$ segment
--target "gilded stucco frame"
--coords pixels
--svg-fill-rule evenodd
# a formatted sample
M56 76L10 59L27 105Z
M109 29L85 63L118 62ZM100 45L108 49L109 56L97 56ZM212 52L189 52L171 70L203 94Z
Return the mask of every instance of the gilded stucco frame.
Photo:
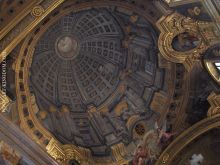
M123 157L126 153L124 144L120 143L115 145L111 147L112 153L116 161L114 162L107 157L103 158L93 158L90 151L88 149L68 144L67 145L63 145L49 132L41 125L37 118L35 114L38 108L36 104L35 97L30 93L29 86L29 78L30 74L29 69L31 65L32 61L32 57L34 52L34 47L41 35L45 32L48 27L61 17L66 14L72 11L76 12L78 11L90 9L94 4L98 7L103 7L107 5L111 5L132 9L132 5L124 5L124 3L119 2L112 4L106 1L102 2L97 0L97 3L84 3L84 5L77 6L71 5L74 7L67 7L60 12L56 11L49 15L55 18L51 19L48 17L41 23L39 23L33 31L29 33L22 44L19 55L16 62L16 66L15 70L16 74L16 88L18 108L19 114L21 121L21 126L24 131L41 146L46 149L48 153L58 161L63 164L68 163L68 160L74 159L83 164L103 164L103 162L109 164L128 164L128 160L124 159ZM32 15L36 15L41 18L40 13L42 14L46 11L39 5L32 8L38 11L37 12L32 10ZM125 88L123 84L120 84L114 93L110 96L110 100L116 93L123 93ZM129 119L127 123L127 127L130 128L136 120L134 116ZM105 112L105 107L99 107L100 112ZM92 113L98 110L94 107L89 111ZM153 23L153 20L149 19L145 13L144 15L146 19ZM171 63L161 67L170 67ZM67 6L75 3L71 2L72 3L65 5ZM169 82L173 79L169 78ZM137 10L134 12L139 13ZM163 97L162 99L168 99ZM167 104L170 102L164 103ZM120 114L120 107L119 112Z
M21 126L26 133L35 141L41 146L47 150L49 154L59 161L64 163L68 159L75 159L79 161L79 162L83 160L86 163L92 163L89 160L91 156L86 149L68 145L63 146L47 131L39 123L33 111L28 111L29 115L32 116L32 121L37 129L30 130L27 123L30 118L24 116L23 112L26 111L25 107L31 109L35 106L33 100L35 99L30 94L28 83L29 66L27 63L23 63L25 59L30 63L34 50L33 48L25 49L28 44L34 44L37 39L31 42L31 34L26 39L25 37L49 14L61 4L64 0L52 0L47 2L51 4L46 8L38 5L41 3L33 3L29 10L25 14L30 14L35 17L32 23L28 26L20 33L15 36L10 44L6 45L4 49L0 52L2 57L4 52L8 55L24 38L25 39L21 48L15 71L16 71L16 82L17 96L18 107L22 123ZM170 164L171 162L177 154L177 153L194 139L210 129L220 126L220 116L215 114L219 112L219 96L215 94L212 94L210 100L212 110L209 111L210 117L198 123L194 126L182 133L175 141L171 143L165 151L161 155L157 162L158 165L165 164ZM158 26L161 32L159 43L159 47L162 55L167 59L172 62L177 63L184 63L184 66L186 66L187 70L190 70L195 59L197 60L201 53L209 47L209 43L207 46L202 40L200 47L186 54L192 54L188 57L184 54L180 53L178 57L170 56L177 54L170 48L170 44L173 38L178 34L185 31L184 29L180 29L176 31L172 31L173 29L166 28L166 25L162 23L163 18L158 22ZM118 164L126 164L128 161L121 159L120 154L123 154L123 145L115 146L115 147L119 155L118 160ZM199 24L191 20L185 20L191 25L183 28L188 28L196 33L197 31L196 27L200 26ZM173 15L170 15L168 20L170 21L174 18L180 20L177 24L177 28L182 26L181 22L184 18L177 14ZM39 130L44 136L39 139L35 131ZM16 26L16 22L10 25L7 32L11 30ZM20 89L23 83L25 90L20 93ZM22 82L21 76L24 76L24 82ZM199 23L204 24L206 28L208 25L205 23ZM22 104L22 103L26 98L26 103ZM190 133L193 131L194 133L191 137ZM171 152L175 147L175 153ZM183 143L178 143L181 139ZM110 161L105 163L112 164ZM84 159L88 157L88 160ZM2 109L6 107L1 107ZM19 66L23 65L23 67ZM101 162L102 160L98 160Z

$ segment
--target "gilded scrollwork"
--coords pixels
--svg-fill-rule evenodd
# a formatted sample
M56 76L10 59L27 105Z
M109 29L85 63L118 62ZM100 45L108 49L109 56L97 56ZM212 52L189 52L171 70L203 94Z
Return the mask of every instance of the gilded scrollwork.
M48 153L56 160L60 162L60 163L65 162L66 158L65 152L64 151L61 147L62 145L58 143L55 139L52 138L46 148Z
M165 164L169 159L169 154L167 153L163 155L165 156L162 157L162 163Z
M211 106L210 107L207 114L208 117L197 123L191 127L186 130L177 137L163 152L159 158L156 163L156 165L167 164L167 165L170 164L177 154L185 147L196 138L200 136L206 132L214 128L216 128L220 126L220 115L219 117L220 111L220 95L213 92L209 95L208 100Z
M183 63L188 72L193 66L196 61L200 60L202 53L210 47L210 46L219 42L219 39L214 29L214 23L198 21L192 19L184 16L178 13L173 13L163 17L157 22L157 26L161 32L158 42L159 47L160 51L164 58L172 62L177 63Z
M35 28L37 24L41 22L43 19L44 18L64 1L65 0L46 0L44 1L40 0L35 3L32 4L33 8L26 13L25 12L25 17L19 22L15 21L17 22L17 25L12 28L13 27L9 27L10 31L7 31L7 34L4 36L0 36L2 38L0 42L0 56L2 56L3 57L5 52L6 52L6 56L15 48L17 44L18 44L27 36L29 32ZM43 7L39 5L36 5L40 2L42 2L42 6L46 1L50 2L48 8L44 9ZM1 58L1 60L2 62L3 58Z
M209 110L208 111L207 116L209 117L213 116L217 114L220 114L220 95L217 94L213 92L209 95L208 99L210 106Z
M10 103L10 98L8 97L7 96L1 89L0 91L0 112L5 112L6 110L6 109Z
M103 162L110 164L115 164L115 160L113 160L110 156L103 159L98 158L91 155L91 151L85 148L77 147L74 145L63 145L48 131L43 127L36 117L38 110L34 96L30 92L28 81L27 81L30 74L29 70L31 65L34 50L34 46L40 37L50 25L46 24L45 28L40 30L40 32L36 29L25 39L18 58L16 68L15 70L16 74L16 84L19 113L21 120L21 126L28 135L32 137L41 147L46 148L47 152L55 159L63 164L67 162L72 159L76 160L81 163L94 164L103 164ZM91 108L91 112L90 115L94 115L94 112L98 117L102 113L108 112L106 106L117 96L123 95L125 93L127 86L123 83L121 83L112 95L105 101L104 106L99 107L95 107ZM118 160L117 164L126 164L129 162L123 157L125 153L125 146L119 145L121 146L111 146L110 151ZM124 102L121 106L115 108L117 115L121 115L128 105ZM45 119L47 114L44 110L41 114L40 112L38 117L42 120ZM127 123L130 129L133 126L128 124L134 124L135 121L131 120ZM57 110L53 107L48 110L53 113ZM50 23L53 23L57 20L52 18ZM118 152L122 155L120 158L116 155ZM61 112L66 112L65 108L62 108ZM43 14L44 14L48 11L46 9ZM43 15L38 17L40 18L44 16ZM86 157L89 160L85 160ZM126 77L127 75L123 76Z
M15 11L15 17L13 17L13 19L1 29L0 38L1 41L7 34L8 33L13 29L16 29L16 27L19 23L21 21L22 23L24 19L25 20L27 15L29 14L34 5L36 5L40 3L41 3L42 0L35 0L31 1L28 5L23 8L21 12L17 12L17 14ZM17 8L19 9L21 6L18 5Z
M173 159L176 157L179 152L191 142L195 139L203 134L208 131L218 127L220 126L220 115L218 114L202 120L186 130L179 135L167 148L163 151L158 160L157 160L155 165L163 165L161 164L167 165L171 164Z
M90 153L89 149L84 148L80 147L77 147L73 145L62 145L62 148L66 156L66 159L69 160L75 160L80 163L83 164L87 164L91 163L92 158L91 151Z
M32 9L31 14L33 17L40 17L44 12L45 11L43 7L39 5L37 6L36 6Z
M30 36L28 36L25 40L21 51L16 69L17 91L19 94L18 98L19 104L19 110L23 127L30 136L39 143L42 147L46 147L47 152L55 159L63 164L72 159L76 160L80 163L89 164L101 164L99 159L92 157L90 150L72 145L63 145L44 129L35 117L38 111L34 96L30 94L29 88L27 82L28 77L30 74L28 71L33 53L33 46L36 42L34 44L30 42ZM159 45L162 56L171 61L177 63L183 63L187 70L190 70L194 63L196 61L200 59L201 55L213 42L214 35L211 28L209 30L210 23L201 22L197 22L189 18L186 18L176 13L163 18L157 23L161 31L161 35L159 41ZM169 107L170 100L169 95L165 95L161 92L157 92L150 107L156 110L160 115L165 115ZM173 47L173 41L177 36L182 34L187 37L188 33L190 37L194 37L195 41L195 45L189 50L181 52ZM109 97L110 99L105 102L104 106L99 109L96 107L92 107L89 114L92 115L95 113L101 114L108 113L109 109L105 106L118 94L122 95L125 93L126 85L122 83L113 94ZM119 144L111 147L111 151L118 164L126 164L129 162L123 158L126 152L124 144ZM117 116L120 116L128 106L127 102L123 101L118 103L114 110ZM46 16L47 10L44 11L44 8L38 6L37 12L31 12L34 17L42 19ZM126 127L131 130L139 118L139 116L134 115L127 119ZM172 154L166 152L161 158L164 165L172 159ZM45 119L47 115L47 111L43 111L38 115L41 120ZM121 75L121 79L124 79L127 75L131 75L132 72L129 71ZM166 64L161 62L164 68L172 70L169 63ZM173 84L169 84L170 93L174 92L172 88ZM24 59L26 65L23 67L19 67ZM24 84L24 91L17 90ZM217 112L216 110L212 110L210 117ZM65 107L62 108L63 112L69 112ZM115 164L110 160L106 161L109 164ZM134 23L137 18L133 16L132 20ZM51 111L52 112L57 111L52 106ZM21 75L24 75L24 80L20 79ZM30 43L30 47L27 49L26 46ZM197 33L199 28L202 33ZM25 50L29 57L25 56ZM38 41L38 36L34 40ZM214 105L217 102L213 102ZM49 144L47 143L49 139ZM166 107L162 106L166 105Z

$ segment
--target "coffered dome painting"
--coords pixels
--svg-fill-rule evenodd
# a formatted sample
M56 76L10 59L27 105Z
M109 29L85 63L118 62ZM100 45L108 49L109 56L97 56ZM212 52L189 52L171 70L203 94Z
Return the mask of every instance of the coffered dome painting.
M42 116L43 114L42 124L61 142L89 148L93 155L109 155L111 146L120 143L128 145L135 142L135 136L132 131L136 124L142 121L144 125L142 129L147 129L138 134L143 134L152 126L153 120L158 114L150 107L150 103L156 91L163 90L164 84L165 69L159 67L158 62L157 33L154 27L145 19L142 16L136 15L131 16L122 10L111 8L99 8L80 11L76 13L72 12L62 17L50 26L46 32L40 37L35 47L31 69L31 85L39 110L37 115ZM135 120L134 116L140 116Z
M43 165L181 165L185 164L194 165L201 163L218 165L219 161L220 131L220 42L219 5L218 0L207 1L195 0L191 1L185 0L33 0L22 0L16 1L6 0L0 2L0 59L1 65L0 90L0 164L4 165L6 160L10 164Z

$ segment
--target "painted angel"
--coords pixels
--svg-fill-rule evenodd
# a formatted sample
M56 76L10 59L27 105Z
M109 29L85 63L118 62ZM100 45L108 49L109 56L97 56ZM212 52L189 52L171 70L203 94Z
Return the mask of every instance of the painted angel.
M173 133L167 132L167 121L165 120L161 128L160 126L159 128L158 123L156 120L155 125L155 130L157 130L158 136L158 144L162 144L162 145L169 141L176 133Z

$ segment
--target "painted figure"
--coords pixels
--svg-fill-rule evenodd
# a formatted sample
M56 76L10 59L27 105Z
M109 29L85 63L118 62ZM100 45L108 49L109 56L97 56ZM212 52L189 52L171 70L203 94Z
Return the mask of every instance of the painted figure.
M144 162L147 157L148 157L148 153L146 149L147 148L145 148L141 145L139 145L135 153L135 155L133 161L133 165L144 165Z
M167 131L167 124L166 119L161 127L158 126L158 122L156 120L154 124L154 129L149 130L143 137L142 141L141 142L138 146L136 150L134 158L132 163L134 164L132 165L153 165L160 154L161 151L164 146L166 146L166 145L176 133L172 133Z
M172 45L174 50L179 51L183 51L181 52L188 51L197 47L199 43L199 39L193 34L188 32L183 32L185 33L182 33L176 36L173 40L173 41Z
M155 129L156 129L158 133L158 138L159 136L158 140L158 143L162 145L165 145L176 133L167 132L167 124L166 119L162 127L160 128L158 125L157 120L155 123Z

